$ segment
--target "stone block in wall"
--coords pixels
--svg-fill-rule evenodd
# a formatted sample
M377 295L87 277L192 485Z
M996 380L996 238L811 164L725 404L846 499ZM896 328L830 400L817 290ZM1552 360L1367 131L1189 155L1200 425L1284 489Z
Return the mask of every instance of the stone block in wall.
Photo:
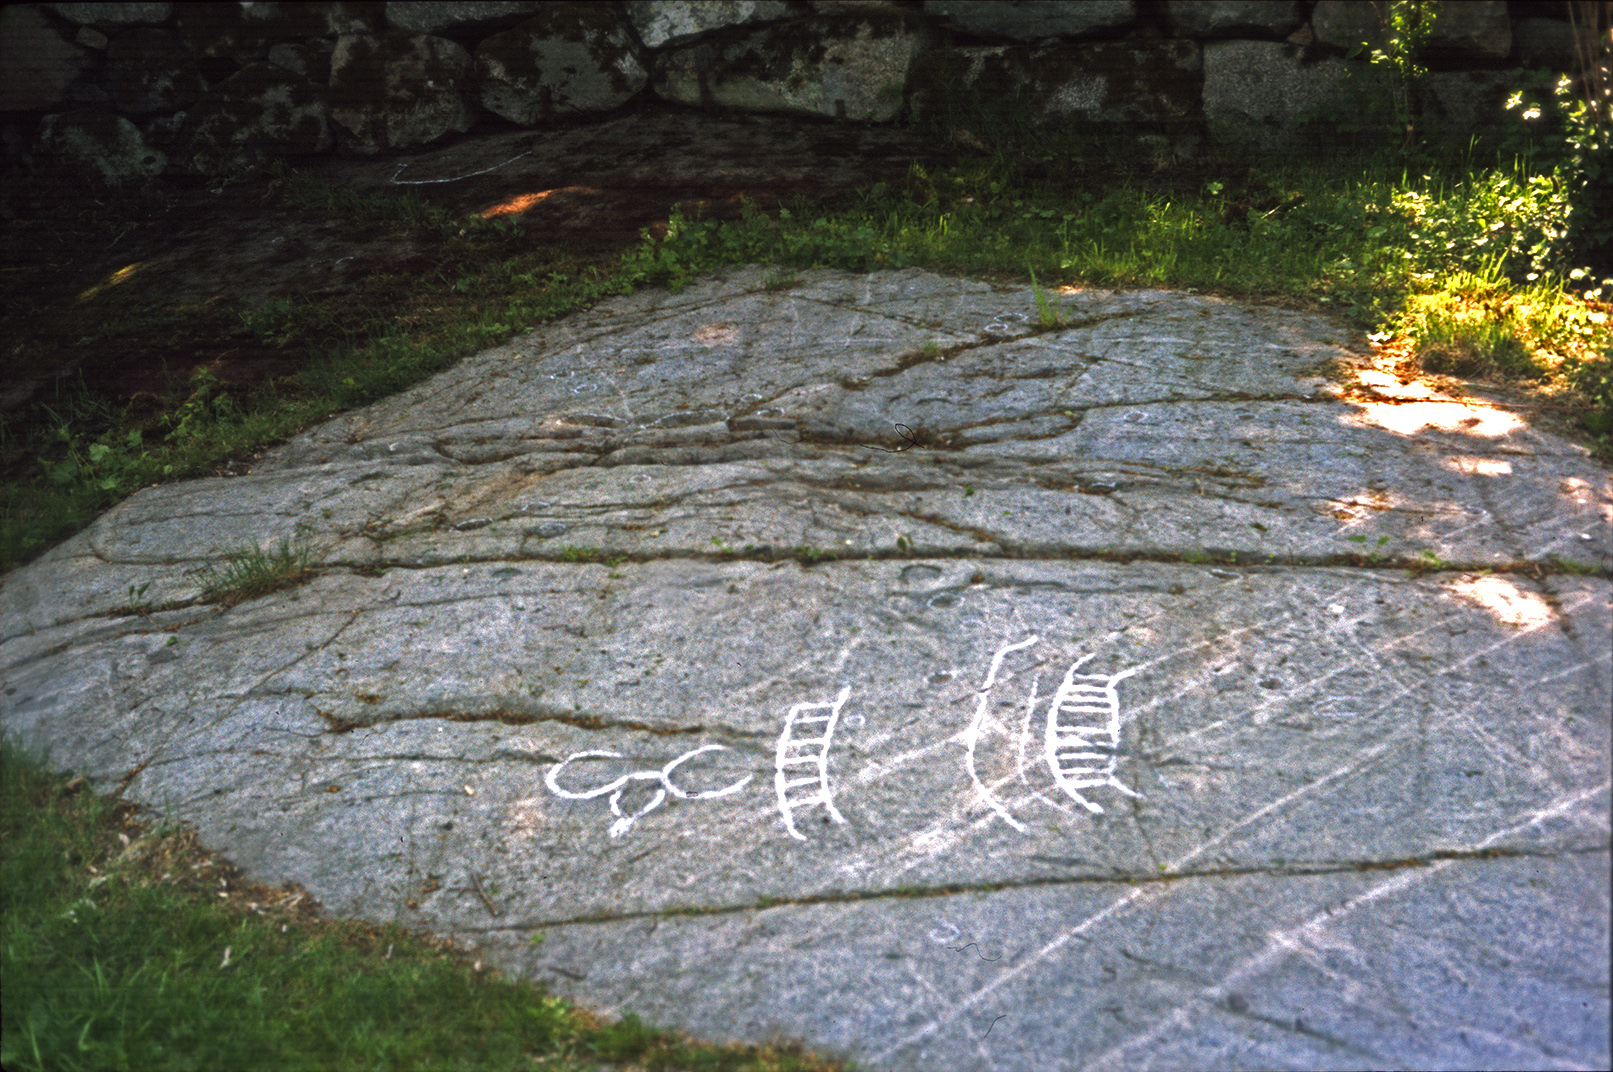
M515 123L531 125L560 116L611 110L624 104L646 86L649 76L639 59L627 28L610 6L585 3L551 3L536 16L513 29L489 36L476 48L475 60L480 102L488 110Z
M1570 23L1558 19L1526 18L1512 22L1513 58L1518 64L1530 67L1539 67L1558 72L1574 70L1577 60L1574 29Z
M356 33L380 33L385 27L384 4L377 2L297 2L265 3L243 4L245 19L268 40L323 38Z
M334 46L331 42L317 40L312 43L282 43L271 46L267 54L268 61L295 75L320 85L329 84L331 57Z
M950 129L1000 125L1002 109L1011 109L1016 122L1027 117L1019 102L1028 77L1026 62L1030 50L1028 46L994 45L928 49L913 64L906 88L906 107L914 119L938 122Z
M148 144L171 154L178 149L181 133L190 117L185 110L168 115L160 115L150 119L139 126Z
M325 90L269 62L250 64L218 85L191 110L181 134L180 166L186 171L202 174L225 174L279 157L321 153L331 148L332 136Z
M541 2L477 2L386 2L385 18L388 29L407 33L451 36L482 33L508 28L534 15L546 5Z
M1389 99L1383 70L1334 58L1311 61L1303 48L1286 43L1255 41L1218 41L1203 45L1203 113L1208 132L1217 142L1267 152L1288 151L1314 143L1317 132L1335 128L1340 119L1365 122L1372 116L1368 104Z
M382 5L378 3L269 3L241 4L209 3L179 3L177 23L181 34L198 56L247 60L262 58L274 43L359 33L374 33L382 30Z
M166 156L148 144L137 127L127 119L102 111L80 111L47 115L41 122L38 149L40 156L54 157L79 171L96 174L111 185L144 180L160 174L167 166Z
M1231 37L1284 39L1301 27L1303 20L1297 0L1169 0L1166 6L1168 19L1176 36L1201 39Z
M966 33L1025 41L1036 41L1050 37L1074 37L1119 30L1137 19L1135 0L1085 0L1076 4L1057 0L925 0L923 10L926 17L938 19Z
M45 16L35 9L19 4L0 9L0 111L40 111L57 106L68 99L68 90L78 76L93 62L91 54L63 38Z
M68 21L78 25L87 25L102 29L136 26L156 26L167 22L173 15L174 3L52 3L43 5Z
M1464 138L1470 135L1494 134L1511 128L1522 130L1522 119L1505 108L1506 99L1521 86L1521 80L1516 71L1484 71L1432 72L1418 82L1418 133L1430 138Z
M727 41L708 40L669 50L660 57L651 84L661 98L680 104L879 121L891 120L901 111L908 74L925 41L922 19L909 9L873 8L858 14L817 16L771 25Z
M1316 43L1347 51L1364 42L1374 47L1382 47L1384 40L1384 23L1379 9L1369 0L1319 0L1311 12L1310 26Z
M921 56L910 79L909 106L915 118L938 119L962 127L1021 123L1144 124L1174 128L1196 123L1201 111L1202 64L1199 45L1189 40L1156 42L1103 42L1046 47L1021 45L935 49Z
M242 5L230 3L180 3L177 15L177 27L181 37L196 56L211 59L234 58L262 52L268 43L261 32L261 28L245 19Z
M1093 123L1149 123L1175 127L1190 119L1196 120L1202 111L1202 59L1200 45L1191 41L1173 40L1157 42L1108 42L1033 50L1028 66L1032 88L1043 102L1040 115L1048 122L1075 120Z
M112 105L122 114L138 117L180 111L202 97L208 87L189 48L171 32L157 28L141 27L120 32L109 43L107 81Z
M1430 66L1453 66L1476 62L1500 62L1511 53L1511 25L1506 0L1462 0L1462 2L1448 2L1440 4L1423 57Z
M688 43L715 31L751 23L763 23L807 16L812 13L804 4L778 0L630 0L625 5L627 17L644 45L651 48Z
M349 136L343 140L351 150L366 154L427 144L451 132L467 132L474 121L472 60L469 53L455 42L435 36L389 33L382 35L345 35L339 38L332 56L330 83L331 117Z

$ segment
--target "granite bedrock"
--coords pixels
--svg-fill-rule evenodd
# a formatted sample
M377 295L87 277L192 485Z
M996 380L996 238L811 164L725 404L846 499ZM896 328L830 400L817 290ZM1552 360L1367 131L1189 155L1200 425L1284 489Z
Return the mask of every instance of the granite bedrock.
M185 822L256 882L300 884L329 911L451 934L488 962L579 1000L720 1040L794 1037L873 1069L1608 1067L1609 773L1613 758L1613 479L1584 449L1531 426L1529 411L1400 382L1330 317L1185 294L1086 290L1061 295L1067 323L1043 327L1030 289L909 272L747 270L616 299L512 339L396 396L316 426L271 451L246 475L147 487L0 584L0 730L95 784ZM305 538L313 568L302 585L236 604L204 598L203 571L225 549Z

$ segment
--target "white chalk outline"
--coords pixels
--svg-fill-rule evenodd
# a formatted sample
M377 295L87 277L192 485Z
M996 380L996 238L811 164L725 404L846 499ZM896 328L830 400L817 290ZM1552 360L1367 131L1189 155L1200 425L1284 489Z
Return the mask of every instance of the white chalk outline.
M496 170L524 157L532 155L535 150L528 150L507 160L489 167L463 175L447 178L424 180L401 180L397 178L403 170L410 166L409 162L400 163L390 181L394 185L414 185L439 184L459 181Z
M841 709L852 691L849 685L842 689L834 702L794 704L786 714L784 728L778 739L775 760L775 788L778 807L790 835L799 840L807 840L797 829L793 817L793 809L820 804L824 805L831 819L839 825L848 822L834 805L827 773L827 754ZM824 724L822 736L802 739L792 736L798 723ZM816 767L816 774L792 780L787 776L785 767L809 764ZM791 800L786 791L804 785L817 785L817 792ZM803 716L802 711L829 709L826 715ZM788 750L806 748L806 753L787 755Z
M703 799L723 796L739 791L755 777L748 774L740 781L722 789L686 793L672 782L670 776L678 766L697 755L714 750L730 750L726 746L710 744L685 753L659 769L634 772L623 776L603 787L579 793L561 789L557 782L560 771L575 760L586 758L623 758L619 752L593 750L574 753L550 769L545 776L545 782L553 793L567 799L584 800L610 793L610 809L617 818L609 829L609 837L616 838L626 833L637 819L651 812L664 801L668 792L680 799ZM620 808L620 799L628 782L657 780L662 784L650 802L632 815L625 815Z
M1135 799L1142 796L1119 781L1115 774L1119 760L1118 750L1121 727L1120 705L1115 685L1143 668L1134 667L1114 675L1078 674L1077 670L1095 656L1094 652L1072 663L1047 710L1044 738L1044 758L1062 792L1093 814L1104 814L1104 807L1084 797L1079 790L1108 785ZM1063 715L1098 716L1104 719L1102 725L1074 724L1060 721Z
M1026 832L1026 827L1015 819L982 781L978 774L975 761L975 752L990 699L990 693L1002 664L1009 653L1031 646L1039 642L1039 636L1032 636L1027 640L1001 648L994 655L986 678L979 690L976 712L964 739L966 750L966 768L975 787L977 796L1018 832Z

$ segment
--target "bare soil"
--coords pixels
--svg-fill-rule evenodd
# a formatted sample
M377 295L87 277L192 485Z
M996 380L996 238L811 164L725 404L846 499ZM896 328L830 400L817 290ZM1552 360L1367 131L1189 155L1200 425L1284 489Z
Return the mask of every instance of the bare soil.
M440 273L452 235L426 228L368 227L337 215L288 207L279 185L264 177L215 190L161 180L140 190L108 193L63 176L34 175L9 177L0 204L0 259L0 417L87 396L118 406L171 397L202 366L228 385L245 386L294 373L309 356L305 347L274 345L241 330L241 311L278 298L333 298L355 294L379 273L424 279ZM520 219L523 245L552 247L580 258L611 255L639 242L641 230L662 231L674 204L710 218L736 218L744 198L765 209L792 200L828 203L867 183L901 178L915 159L933 163L945 156L914 131L753 117L731 118L656 106L584 126L483 130L414 155L360 159L325 158L293 164L299 172L360 192L409 191L454 213ZM153 331L139 330L141 315L155 293L168 311L194 312L181 328L153 314ZM108 337L100 328L113 313L127 327Z

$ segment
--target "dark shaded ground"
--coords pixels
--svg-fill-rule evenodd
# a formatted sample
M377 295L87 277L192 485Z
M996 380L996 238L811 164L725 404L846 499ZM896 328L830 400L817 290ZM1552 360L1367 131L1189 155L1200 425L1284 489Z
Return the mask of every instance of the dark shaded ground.
M242 331L242 309L290 297L321 299L353 294L380 272L428 278L441 270L454 235L438 229L377 224L285 203L284 182L261 178L215 190L163 181L138 191L108 193L58 176L8 180L3 206L4 305L0 321L0 416L87 395L117 405L172 393L200 366L228 384L249 385L295 372L307 349L273 344ZM297 167L300 172L358 192L408 191L454 213L520 219L522 247L553 247L577 258L609 256L637 242L642 228L662 229L675 203L709 217L736 218L743 198L764 208L799 199L823 204L867 183L901 177L914 159L934 162L947 155L915 132L764 118L722 118L670 108L650 108L595 124L544 131L510 130L476 133L416 155L358 160L326 158ZM168 309L144 333L136 300L149 306L154 287ZM124 318L117 333L101 336L98 318L113 310ZM176 330L170 313L176 308L196 315ZM141 277L120 307L118 286Z

